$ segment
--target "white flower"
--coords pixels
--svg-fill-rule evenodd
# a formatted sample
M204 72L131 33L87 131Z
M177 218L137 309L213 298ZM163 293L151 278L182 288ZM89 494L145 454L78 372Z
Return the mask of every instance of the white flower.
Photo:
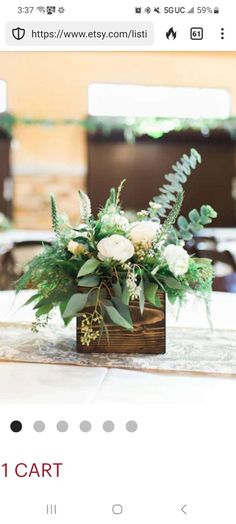
M105 228L111 228L118 227L126 232L129 226L129 222L127 218L118 213L114 213L110 214L106 213L102 218L101 220L102 224Z
M160 229L160 224L157 222L149 221L151 220L147 221L143 220L145 221L138 222L133 225L132 226L129 233L130 238L134 245L141 245L146 248L150 248L156 238L157 234Z
M114 234L99 241L97 246L98 252L98 257L100 260L111 259L122 262L124 262L131 258L134 254L134 248L131 242L126 238L121 235Z
M166 259L168 266L170 270L174 275L176 277L183 275L188 271L189 263L189 256L185 249L183 249L183 247L170 244L165 249L163 254L165 259Z

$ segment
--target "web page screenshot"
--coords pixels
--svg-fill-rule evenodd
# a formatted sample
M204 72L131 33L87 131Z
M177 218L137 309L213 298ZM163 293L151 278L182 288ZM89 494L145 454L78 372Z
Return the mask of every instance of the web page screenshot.
M0 461L0 523L141 524L232 524L236 523L235 490L236 308L236 46L235 25L236 7L232 1L138 2L127 2L54 0L51 4L13 0L0 7Z

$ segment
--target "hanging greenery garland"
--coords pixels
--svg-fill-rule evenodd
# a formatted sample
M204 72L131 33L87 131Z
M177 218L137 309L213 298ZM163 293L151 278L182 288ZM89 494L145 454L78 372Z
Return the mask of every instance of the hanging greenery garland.
M221 129L229 133L232 139L236 141L236 115L226 119L183 119L174 117L170 118L149 117L143 118L99 117L94 117L90 116L84 119L64 118L66 119L36 118L25 116L18 116L11 113L2 113L0 116L0 128L6 131L9 135L13 135L15 126L41 126L47 128L59 126L71 126L80 127L85 129L92 133L99 132L105 135L109 135L112 131L116 130L122 132L126 140L130 142L135 141L136 137L146 135L154 139L158 139L173 131L178 132L188 130L200 131L204 136L208 136L211 131Z
M75 126L82 127L87 129L91 125L89 119L52 119L50 118L46 119L42 118L34 118L26 116L17 116L11 113L2 113L0 116L0 128L4 129L8 134L13 135L15 127L20 125L27 126L40 126L44 127L67 126Z

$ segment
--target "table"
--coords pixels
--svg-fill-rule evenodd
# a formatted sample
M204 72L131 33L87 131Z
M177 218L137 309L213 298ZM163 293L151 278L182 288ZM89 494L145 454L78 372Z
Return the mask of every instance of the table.
M134 405L147 403L156 405L171 404L182 404L186 405L205 403L216 405L225 404L234 406L236 391L236 380L229 378L221 378L159 374L99 368L82 368L70 366L9 363L0 363L0 403L43 404L112 404L129 403ZM33 314L31 306L19 309L28 297L30 292L24 292L15 299L14 292L0 292L0 330L1 322L12 321L31 321ZM235 328L236 294L212 293L212 319L215 326L219 329L230 329ZM176 309L172 306L168 306L167 317L167 324L171 326L205 327L208 325L203 304L196 305L191 301L182 311L177 322L176 317ZM53 321L56 326L60 318L55 317Z

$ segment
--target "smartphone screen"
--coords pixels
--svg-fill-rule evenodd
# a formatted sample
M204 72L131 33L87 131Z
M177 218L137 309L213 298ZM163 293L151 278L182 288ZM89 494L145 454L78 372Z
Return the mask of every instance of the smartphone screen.
M12 1L0 7L0 442L0 523L71 524L184 524L234 524L236 519L234 474L236 468L235 449L236 427L234 416L236 392L236 47L234 24L236 9L232 2L182 3L125 2L54 0L53 5Z

